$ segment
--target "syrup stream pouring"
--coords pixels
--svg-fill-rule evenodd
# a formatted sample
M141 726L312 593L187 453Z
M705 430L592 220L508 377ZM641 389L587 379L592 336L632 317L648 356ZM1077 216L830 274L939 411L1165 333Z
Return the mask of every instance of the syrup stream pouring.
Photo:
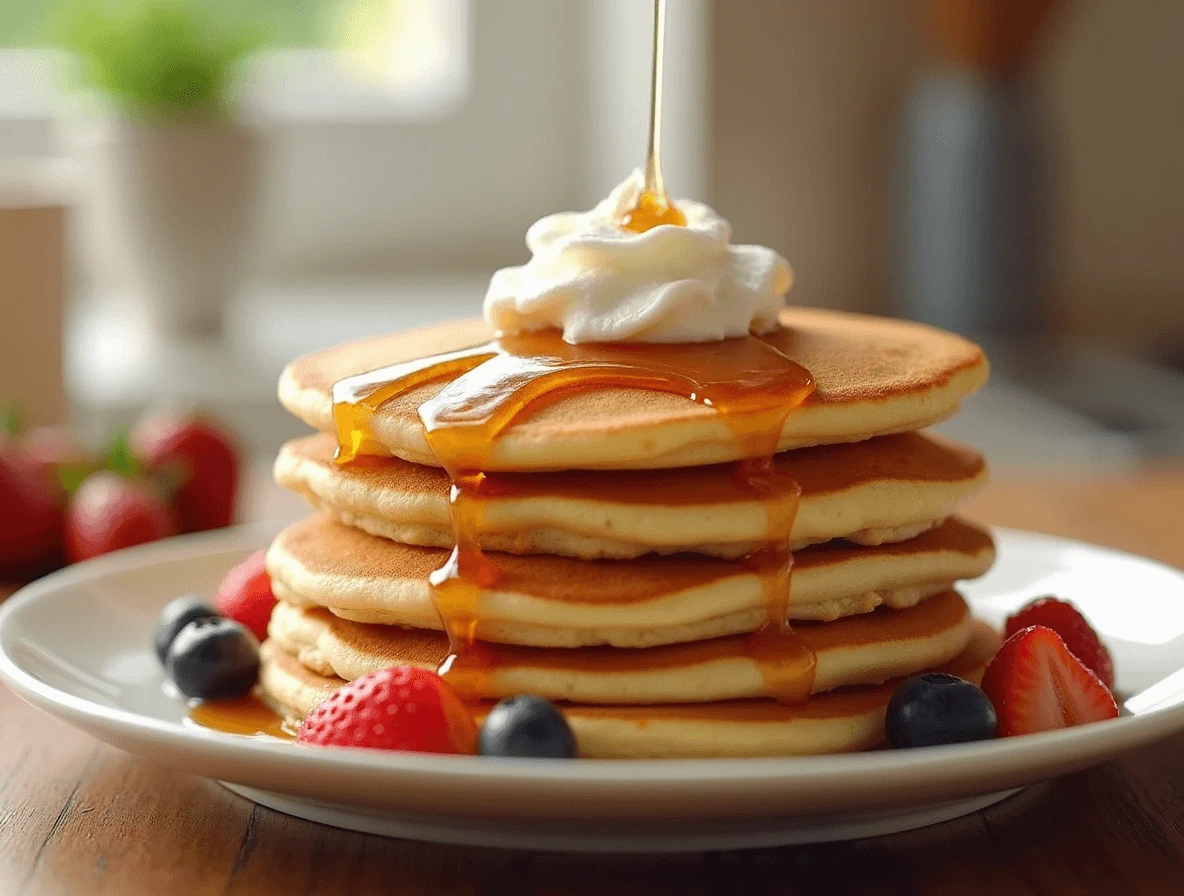
M665 21L666 0L655 0L651 84L651 105L644 188L637 200L635 207L621 220L621 227L640 234L661 224L685 226L686 222L685 216L673 205L666 191L660 168L661 119Z
M496 438L523 415L565 396L602 389L637 389L677 394L717 410L742 448L734 479L737 490L761 501L767 510L766 543L743 562L760 579L766 602L766 623L751 639L750 653L759 662L771 697L798 702L810 695L816 658L790 631L787 620L793 559L788 542L801 491L796 483L771 465L787 416L815 390L812 375L768 343L751 335L712 343L608 343L568 344L552 331L505 336L487 344L405 363L343 380L332 388L339 463L347 463L361 454L386 452L372 430L373 418L385 403L442 378L452 380L418 408L428 445L451 479L450 508L455 546L447 562L430 576L431 593L452 649L439 670L466 698L486 691L497 661L480 639L482 595L502 579L502 569L480 549L485 475ZM634 207L619 221L620 228L640 234L659 226L685 226L687 220L667 196L659 167L665 0L655 0L651 86L651 116L644 187Z

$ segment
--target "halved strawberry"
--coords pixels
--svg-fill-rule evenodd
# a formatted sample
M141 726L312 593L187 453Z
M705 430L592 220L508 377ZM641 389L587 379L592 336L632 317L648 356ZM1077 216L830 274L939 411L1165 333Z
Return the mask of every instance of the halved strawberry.
M1118 709L1113 696L1105 684L1072 653L1058 634L1047 626L1035 625L1020 630L1005 641L987 668L982 680L982 688L991 699L998 717L998 735L1008 736L1053 730L1117 717Z
M1041 625L1053 629L1062 639L1070 651L1110 689L1114 688L1114 671L1111 656L1099 637L1079 610L1070 603L1053 597L1045 597L1030 603L1007 620L1004 637L1009 637L1019 631L1033 625Z

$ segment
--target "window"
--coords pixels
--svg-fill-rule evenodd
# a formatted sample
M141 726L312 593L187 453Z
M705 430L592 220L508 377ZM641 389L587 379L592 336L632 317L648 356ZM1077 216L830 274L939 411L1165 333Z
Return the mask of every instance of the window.
M533 220L555 209L586 207L642 160L648 102L649 3L630 0L177 0L266 13L284 47L259 54L247 67L242 105L267 133L268 153L257 274L274 279L460 270L481 273L523 258L522 234ZM701 196L705 184L706 0L680 0L669 15L666 172L673 190ZM0 50L0 154L47 154L69 144L74 122L66 117L55 139L53 59L36 49ZM0 0L0 45L44 46L46 13L59 4L90 0ZM93 231L110 230L97 219Z
M307 45L319 42L337 11L345 8L347 4L361 6L370 4L373 0L237 0L184 0L199 3L221 12L230 12L259 21L276 41L284 44ZM0 5L0 47L42 47L53 43L54 17L66 13L70 3L78 0L16 0ZM127 4L135 0L116 0ZM385 4L388 0L374 0Z
M244 100L252 111L272 116L347 117L363 114L408 117L443 114L463 96L468 84L468 0L245 0L230 6L228 0L177 0L209 5L220 15L242 18L258 27L266 49L256 54L245 68ZM54 44L55 17L65 16L71 2L100 3L104 0L25 0L15 4L0 4L0 49L0 74L10 75L0 79L0 114L31 111L30 100L35 100L44 112L53 89L53 69L39 49ZM105 0L110 3L134 3L138 0Z
M348 0L336 6L327 36L330 47L291 47L260 54L247 80L248 103L267 114L282 117L340 118L370 115L412 118L444 115L462 99L468 87L469 69L468 0Z
M523 233L533 220L557 209L587 207L643 159L648 105L650 6L645 0L176 0L271 12L282 46L257 54L244 69L242 106L264 137L263 179L252 282L232 313L241 356L252 360L249 370L194 377L194 398L254 435L274 415L274 376L283 360L319 345L414 322L415 313L449 317L476 312L491 270L524 259ZM76 290L67 365L72 399L96 420L126 415L126 409L188 381L188 354L156 354L129 308L128 251L117 225L117 183L104 173L118 147L108 136L105 116L56 115L54 55L35 48L46 45L45 11L60 3L90 0L0 0L0 62L0 155L64 154L75 160L79 191ZM704 194L708 0L681 0L670 9L665 165L668 183L683 196Z

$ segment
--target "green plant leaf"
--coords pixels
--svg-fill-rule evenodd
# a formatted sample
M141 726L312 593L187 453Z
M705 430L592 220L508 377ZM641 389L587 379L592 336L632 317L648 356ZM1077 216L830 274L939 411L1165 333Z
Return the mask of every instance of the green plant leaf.
M56 473L58 484L67 497L72 496L94 469L94 464L76 463L74 464L62 464L57 468Z
M11 437L16 437L22 434L24 430L23 415L20 404L16 399L6 401L0 413L0 432Z
M268 18L260 13L265 6L257 0L88 0L57 0L51 30L62 46L80 56L82 77L94 88L106 94L129 111L156 114L208 113L221 114L228 111L230 86L242 59L267 43Z
M119 475L131 478L139 477L143 471L141 464L132 451L127 429L123 428L115 433L105 454L104 467L109 470Z

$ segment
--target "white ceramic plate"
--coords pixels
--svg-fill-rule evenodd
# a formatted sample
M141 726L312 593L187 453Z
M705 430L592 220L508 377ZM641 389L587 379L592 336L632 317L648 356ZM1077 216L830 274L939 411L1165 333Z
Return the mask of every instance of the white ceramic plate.
M0 678L31 703L125 750L228 783L236 792L290 814L364 831L444 842L551 849L662 851L776 845L867 836L918 827L979 809L1023 785L1089 767L1184 728L1184 573L1138 557L1043 535L998 530L999 561L990 575L964 588L979 615L994 623L1035 596L1052 593L1071 599L1086 611L1111 648L1129 715L1108 722L1040 735L956 746L821 757L747 760L542 761L306 749L286 743L226 735L184 724L185 705L165 692L150 642L157 611L168 599L185 592L212 592L230 565L268 542L274 529L260 526L176 539L126 551L62 571L29 586L0 608Z

